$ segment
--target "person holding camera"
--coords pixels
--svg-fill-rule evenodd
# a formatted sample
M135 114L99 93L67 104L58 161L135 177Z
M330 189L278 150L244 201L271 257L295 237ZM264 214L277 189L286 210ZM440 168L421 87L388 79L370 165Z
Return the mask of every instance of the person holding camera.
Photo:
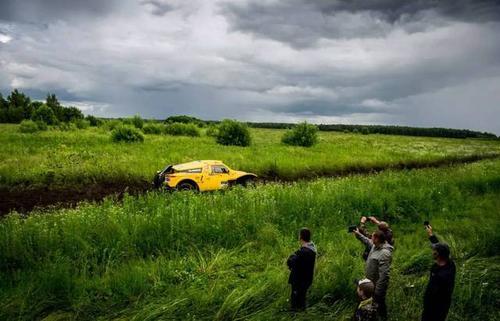
M287 261L287 265L290 271L288 282L292 286L291 299L291 308L294 312L306 309L306 296L308 288L311 286L313 280L314 268L317 250L313 242L311 242L311 231L307 228L302 228L299 233L300 249L290 256Z
M389 282L389 275L392 257L393 246L387 243L385 233L379 229L374 232L371 236L371 239L362 234L358 228L357 228L352 231L357 238L369 249L365 267L365 276L375 284L374 296L374 300L378 307L378 314L382 320L387 320L387 308L385 300Z
M424 298L424 306L421 321L445 321L451 304L452 295L454 288L456 269L454 262L450 257L450 251L449 246L445 243L439 242L438 238L434 235L433 230L428 221L423 223L428 234L432 249L432 254L435 262L431 268L429 282L425 291Z

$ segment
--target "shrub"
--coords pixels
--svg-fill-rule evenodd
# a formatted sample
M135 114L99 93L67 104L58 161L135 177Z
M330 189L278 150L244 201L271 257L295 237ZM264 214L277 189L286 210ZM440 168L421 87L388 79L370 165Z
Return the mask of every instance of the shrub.
M113 119L115 120L109 120L105 122L104 127L109 130L113 130L118 127L123 125L123 123L119 120Z
M85 119L88 121L90 126L95 127L100 126L103 122L102 120L96 117L91 115L87 115Z
M132 117L131 121L135 128L142 129L144 125L144 120L138 115L134 115L136 116Z
M57 119L55 114L53 110L45 104L35 110L32 116L32 120L37 121L42 121L49 125L53 125L57 123Z
M133 127L129 126L117 126L112 132L111 136L113 141L116 142L142 142L144 141L144 137L141 132L137 129Z
M75 123L67 122L61 122L57 127L59 130L64 131L72 131L77 129Z
M150 123L143 126L142 131L146 134L161 134L163 129L163 126L160 124L159 124Z
M80 129L85 129L89 127L90 126L90 122L88 120L80 119L79 119L74 122L77 128Z
M216 138L217 143L224 145L249 146L251 142L251 138L250 133L248 127L244 124L237 121L225 119L219 126L218 131Z
M198 128L195 124L189 123L188 124L182 123L174 123L167 125L165 128L165 133L169 135L180 136L190 136L195 137L200 136L200 133Z
M370 134L370 131L368 127L362 127L361 132L363 135L367 135Z
M219 131L217 126L215 125L210 125L206 130L206 135L210 137L215 137L217 136Z
M317 135L318 130L317 126L305 122L297 125L292 129L286 132L282 138L282 142L288 145L308 147L312 146L317 143L318 139L318 133Z
M39 130L42 131L46 131L48 129L48 125L44 122L40 120L35 122L36 123Z
M19 130L20 132L25 133L34 133L38 131L39 131L38 125L33 121L31 120L24 120L20 123Z

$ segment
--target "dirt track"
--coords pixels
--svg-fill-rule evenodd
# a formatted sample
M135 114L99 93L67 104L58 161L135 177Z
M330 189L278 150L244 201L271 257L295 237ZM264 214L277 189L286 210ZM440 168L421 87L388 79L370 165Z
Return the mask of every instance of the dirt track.
M50 188L11 189L0 189L0 216L4 215L14 210L21 213L27 213L35 208L58 207L71 207L84 200L91 201L98 201L107 196L114 195L119 198L125 193L136 195L144 192L152 188L151 183L144 181L136 181L132 182L122 181L116 181L90 185L84 189L68 188ZM490 159L499 158L500 154L491 154L487 155L476 155L459 158L446 158L431 162L426 163L415 161L376 167L362 167L355 165L338 170L326 171L309 176L305 175L299 177L289 178L281 177L275 173L270 172L260 176L259 181L263 183L270 182L287 182L305 179L314 179L320 177L339 177L358 174L372 174L387 170L397 170L412 169L445 167L460 164L472 163L483 160Z

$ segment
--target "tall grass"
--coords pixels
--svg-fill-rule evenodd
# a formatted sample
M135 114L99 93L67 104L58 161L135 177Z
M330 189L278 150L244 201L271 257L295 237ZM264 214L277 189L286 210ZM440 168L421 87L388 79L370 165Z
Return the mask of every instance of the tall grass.
M499 274L498 250L500 246L498 235L500 207L500 161L486 161L475 164L450 168L392 172L366 177L356 176L333 180L326 179L282 185L276 184L206 194L176 193L171 194L149 193L139 197L126 197L121 203L109 198L101 204L84 203L77 208L35 213L25 219L13 213L0 222L0 319L26 320L61 315L81 320L108 319L158 320L163 319L196 320L289 320L291 315L279 311L288 306L286 258L297 246L296 234L299 227L309 226L319 249L315 280L309 295L311 307L307 313L297 315L295 319L314 320L342 319L349 316L356 305L352 280L363 276L362 247L345 229L357 221L362 214L371 214L393 223L396 237L396 248L388 300L393 320L415 320L420 313L422 297L431 260L428 241L422 228L422 220L430 220L439 236L450 244L458 266L457 283L450 320L487 319L499 315L495 299Z

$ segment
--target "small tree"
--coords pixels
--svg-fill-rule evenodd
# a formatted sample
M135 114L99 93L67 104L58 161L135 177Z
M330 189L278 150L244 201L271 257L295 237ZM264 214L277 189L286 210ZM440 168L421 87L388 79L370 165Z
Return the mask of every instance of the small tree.
M282 142L289 145L308 147L312 146L317 143L318 139L318 127L314 125L305 122L297 125L292 129L286 132L282 138Z
M43 105L37 109L33 114L32 119L35 121L42 121L49 125L53 125L57 123L57 119L54 112L51 108L46 105Z
M251 138L250 133L248 127L244 124L234 120L225 119L227 120L223 120L218 129L218 132L216 138L217 143L224 145L247 146L251 145Z

